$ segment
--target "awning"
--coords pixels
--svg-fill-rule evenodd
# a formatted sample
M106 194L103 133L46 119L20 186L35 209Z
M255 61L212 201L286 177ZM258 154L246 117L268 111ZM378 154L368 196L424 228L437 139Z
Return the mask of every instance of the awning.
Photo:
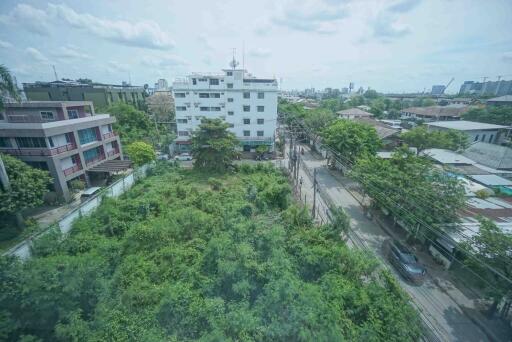
M126 170L127 169L132 167L132 161L128 160L108 160L92 168L87 170L89 172L104 172L113 173Z

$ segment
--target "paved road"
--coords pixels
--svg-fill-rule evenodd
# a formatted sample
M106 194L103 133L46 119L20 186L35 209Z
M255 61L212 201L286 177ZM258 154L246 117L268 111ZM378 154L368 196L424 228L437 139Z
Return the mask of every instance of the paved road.
M413 299L412 303L416 306L426 323L436 336L429 339L443 341L489 341L489 339L480 328L471 321L463 312L456 302L449 297L443 290L438 287L432 278L428 277L422 286L413 286L406 282L392 269L402 287ZM340 183L325 166L325 160L318 160L306 151L302 158L303 166L310 170L317 169L317 180L320 187L324 189L332 201L341 206L350 217L352 229L365 245L387 265L382 246L384 241L389 239L389 235L378 225L366 217L359 203ZM312 181L302 167L298 175L303 178L302 193L302 199L306 193L309 204L312 197ZM288 160L283 159L282 164L287 166ZM320 199L320 207L324 203Z

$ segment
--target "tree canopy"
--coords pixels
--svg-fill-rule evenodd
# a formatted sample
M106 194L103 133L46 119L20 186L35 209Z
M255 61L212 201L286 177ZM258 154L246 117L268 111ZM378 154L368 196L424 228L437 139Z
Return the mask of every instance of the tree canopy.
M420 151L431 148L438 148L447 149L455 151L465 149L468 145L468 136L463 132L454 130L436 131L434 130L430 131L424 126L418 126L400 135L401 139L411 147L416 147Z
M119 133L121 140L123 144L129 144L135 141L143 141L151 143L156 135L154 123L152 123L148 115L144 112L137 109L133 106L122 102L117 102L107 108L105 112L112 114L116 119L116 123L114 123L114 130Z
M396 151L391 159L387 159L371 156L360 158L351 172L355 179L359 181L364 190L378 207L384 208L392 214L397 220L401 221L412 236L422 238L431 238L436 237L435 231L441 229L441 225L459 221L457 211L465 205L465 192L457 178L447 175L436 168L427 159L417 156L404 148Z
M132 143L126 147L126 151L128 155L135 165L140 166L155 160L156 158L156 154L154 148L150 145L142 141L137 141Z
M228 131L229 124L220 119L203 119L197 130L193 133L192 140L192 154L194 158L194 167L198 169L203 169L218 172L223 172L230 166L237 153L236 148L239 144L237 138L232 132Z
M286 177L272 167L261 164L253 167L244 164L239 173L215 178L217 185L212 189L211 175L159 166L151 176L141 181L118 199L106 199L93 215L78 219L68 237L64 240L55 230L34 243L34 257L24 263L0 257L0 338L4 340L45 341L403 341L417 341L421 333L418 314L408 303L408 298L389 274L376 269L376 262L365 254L348 248L329 225L315 227L307 211L290 202L290 189Z
M512 125L512 106L488 106L481 108L475 108L468 111L463 114L462 117L465 120L481 122L493 124L505 125L508 126Z
M0 64L0 95L3 95L5 93L17 100L19 100L19 96L18 92L17 87L9 71L5 66ZM3 110L4 108L3 96L0 96L0 110Z
M14 214L24 209L36 207L43 203L43 196L48 190L51 179L47 171L34 168L18 159L1 153L0 157L2 158L9 180L10 189L8 192L0 187L0 213L10 214Z
M337 120L322 132L323 142L338 152L344 162L351 164L355 162L359 158L365 155L375 155L381 144L380 140L375 129L369 125L350 120L340 119L342 120Z

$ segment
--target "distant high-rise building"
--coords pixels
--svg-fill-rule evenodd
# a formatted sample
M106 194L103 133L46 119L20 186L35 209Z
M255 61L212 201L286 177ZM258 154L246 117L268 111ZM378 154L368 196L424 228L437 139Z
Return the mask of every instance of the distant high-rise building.
M431 95L440 95L444 94L445 88L447 88L443 85L434 85L432 86Z
M169 87L168 88L168 83L166 79L159 79L155 85L155 91L167 91Z
M466 81L461 85L460 89L459 94L490 95L500 96L507 95L512 95L512 81L501 80L499 81L492 81L482 82Z

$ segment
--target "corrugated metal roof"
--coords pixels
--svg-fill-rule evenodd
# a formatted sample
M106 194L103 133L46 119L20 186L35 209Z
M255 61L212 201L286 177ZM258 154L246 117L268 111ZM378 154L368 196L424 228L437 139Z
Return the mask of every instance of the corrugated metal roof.
M474 161L462 155L449 150L441 149L427 149L422 152L423 155L427 156L436 161L442 164L462 164L471 165L476 163Z
M469 177L477 182L487 186L512 186L512 181L511 181L499 176L491 174L487 174L489 175L470 175Z
M459 130L463 131L480 130L491 130L511 128L508 126L498 125L478 122L462 120L456 121L443 121L429 122L425 125L436 127Z

